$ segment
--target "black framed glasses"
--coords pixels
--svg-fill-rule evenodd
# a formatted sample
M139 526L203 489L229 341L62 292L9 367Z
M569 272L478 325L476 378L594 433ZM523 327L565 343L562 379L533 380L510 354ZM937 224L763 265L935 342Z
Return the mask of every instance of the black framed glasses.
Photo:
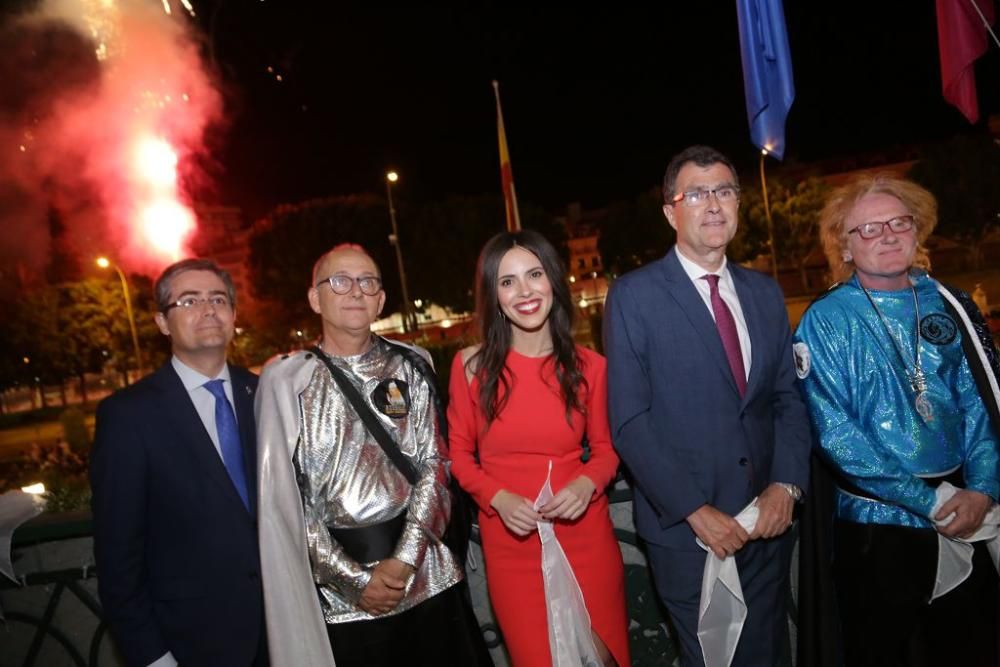
M190 310L203 307L208 305L217 310L225 310L230 309L232 305L228 297L224 295L219 294L206 297L187 296L165 306L162 310L164 314L175 308L179 308L183 310Z
M727 184L713 189L700 189L679 193L672 198L671 204L675 204L683 201L684 205L691 207L697 206L706 203L711 195L715 195L716 199L721 203L727 203L739 201L740 189L737 185Z
M882 236L887 225L893 233L902 233L908 231L913 228L915 218L911 215L902 215L883 222L881 221L875 221L863 223L848 231L848 234L857 233L862 239L869 240L877 238Z
M363 294L367 296L375 296L382 288L382 282L380 278L376 276L362 276L357 278L344 274L336 274L324 279L317 283L315 287L319 287L324 283L329 284L334 293L341 295L349 294L352 290L355 283Z

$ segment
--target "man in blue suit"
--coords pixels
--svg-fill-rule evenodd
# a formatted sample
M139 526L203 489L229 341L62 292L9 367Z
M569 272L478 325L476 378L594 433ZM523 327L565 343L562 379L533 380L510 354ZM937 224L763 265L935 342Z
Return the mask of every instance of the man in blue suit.
M173 358L152 375L102 401L97 412L95 442L90 464L95 551L99 573L99 593L110 629L128 665L238 666L267 664L256 525L256 459L253 403L258 378L244 369L226 364L226 349L234 334L235 292L230 275L208 260L188 259L169 266L155 283L156 323L171 342Z
M786 605L793 505L807 488L810 438L807 414L796 387L790 328L781 290L771 278L728 262L724 251L736 232L740 189L734 167L724 155L708 147L694 145L672 158L664 178L664 214L677 233L677 243L664 258L619 278L609 293L605 323L611 425L614 444L634 478L636 527L646 543L657 590L672 617L681 647L683 666L704 664L697 634L701 583L707 552L696 543L696 537L721 559L734 554L748 612L732 664L760 666L782 663L787 649ZM749 534L734 517L755 498L760 515Z

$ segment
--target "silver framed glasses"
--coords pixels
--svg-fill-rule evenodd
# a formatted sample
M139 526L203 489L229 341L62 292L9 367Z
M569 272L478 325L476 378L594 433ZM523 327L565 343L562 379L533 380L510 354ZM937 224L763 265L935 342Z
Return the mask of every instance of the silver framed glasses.
M375 296L382 288L382 282L380 278L376 276L366 276L354 277L344 274L336 274L324 279L316 284L317 288L324 284L329 284L334 293L340 295L345 295L351 292L355 283L363 294L367 296Z
M716 199L721 203L729 203L738 201L740 194L740 188L732 184L726 184L713 189L698 189L679 193L672 198L671 204L676 204L682 201L685 206L692 207L706 203L711 195L715 195Z
M849 234L857 233L860 238L867 240L871 240L882 236L887 225L893 233L902 233L908 231L913 228L915 218L911 215L901 215L886 221L875 221L863 223L846 232Z
M217 294L205 297L187 296L167 305L163 308L162 312L166 313L175 307L184 310L189 310L201 308L208 305L217 310L226 310L231 308L231 302L227 296L220 294Z

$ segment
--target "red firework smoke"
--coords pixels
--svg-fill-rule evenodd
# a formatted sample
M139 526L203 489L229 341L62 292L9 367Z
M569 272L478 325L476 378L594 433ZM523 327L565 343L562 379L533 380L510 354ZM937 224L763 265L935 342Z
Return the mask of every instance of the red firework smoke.
M29 205L33 196L46 204L22 207L22 212L9 222L15 226L39 225L38 213L56 207L71 248L89 262L89 255L108 254L127 269L152 273L187 253L185 243L195 228L195 218L182 185L195 157L202 153L205 128L218 117L221 101L200 58L190 22L182 11L168 15L159 3L136 0L47 0L33 16L19 18L19 27L31 28L59 21L90 42L99 75L93 85L72 87L14 123L0 116L0 142L6 142L0 158L0 177L10 176Z

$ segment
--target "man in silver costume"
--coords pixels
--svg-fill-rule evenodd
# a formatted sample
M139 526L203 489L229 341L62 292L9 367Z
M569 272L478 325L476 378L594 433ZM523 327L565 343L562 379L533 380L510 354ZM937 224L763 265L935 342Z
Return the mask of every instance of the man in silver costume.
M436 416L433 382L399 346L369 332L386 299L377 265L362 247L344 244L333 249L317 260L308 297L311 308L322 317L322 336L316 348L273 359L263 370L256 408L260 442L260 541L267 624L272 664L304 666L336 665L477 665L490 660L462 589L463 569L441 539L449 521L450 503L442 440ZM342 372L418 474L413 485L380 445L333 377L327 361Z
M845 185L831 195L820 217L820 236L835 279L841 281L812 304L798 326L793 347L797 371L809 406L821 453L833 477L832 507L814 515L832 518L832 564L846 665L991 665L998 664L998 578L984 541L995 540L1000 489L998 438L998 357L981 315L967 294L940 284L929 275L926 242L938 219L934 196L915 183L894 177L865 175ZM809 553L828 534L803 525L803 553ZM800 599L817 598L806 583L814 579L803 566L800 576ZM835 615L818 610L814 618L829 618ZM954 558L965 562L961 567L949 567ZM825 486L816 474L813 488ZM815 664L800 654L799 664Z

